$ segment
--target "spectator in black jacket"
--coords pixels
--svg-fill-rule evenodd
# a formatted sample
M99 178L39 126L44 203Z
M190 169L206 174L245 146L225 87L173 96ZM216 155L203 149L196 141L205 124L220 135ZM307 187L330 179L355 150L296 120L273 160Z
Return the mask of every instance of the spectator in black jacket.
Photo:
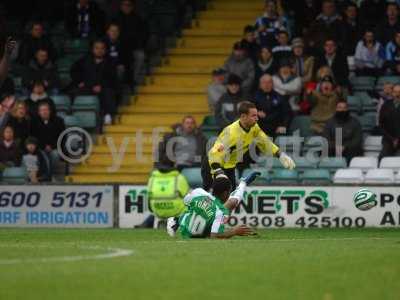
M32 86L33 82L39 80L43 82L47 90L48 90L53 94L57 94L60 86L60 80L58 75L57 68L53 62L49 60L49 55L47 49L38 49L35 54L34 59L32 59L26 69L22 79L23 86L28 89Z
M22 65L28 65L31 60L34 59L35 53L40 49L47 49L49 59L54 62L57 56L56 51L52 43L49 38L45 35L44 28L43 24L39 22L33 22L30 30L28 35L25 36L20 43L18 55L17 62Z
M113 21L120 25L121 35L121 40L122 44L126 47L128 53L132 53L133 55L133 60L134 64L133 69L133 78L136 82L144 71L145 61L145 50L149 30L145 22L135 11L134 4L132 0L123 0L120 4L120 10L115 19Z
M347 4L344 12L343 27L343 54L346 56L354 56L356 46L362 35L364 31L363 27L360 23L358 16L358 12L357 5L354 3Z
M377 40L382 43L385 47L387 43L391 41L396 32L400 30L399 13L399 9L397 4L395 3L388 3L386 9L386 18L377 26L375 31L376 33Z
M292 55L292 48L289 43L290 41L288 32L284 31L279 31L277 35L277 39L278 43L275 47L272 48L272 52L274 56L275 59L280 63L285 60L288 60Z
M379 120L380 127L383 134L382 144L383 148L380 154L380 158L397 155L400 150L400 85L395 85L393 89L393 101L386 101L383 105L380 111Z
M14 135L19 144L23 145L26 139L31 133L31 120L28 111L27 106L24 101L17 101L14 107L8 122L8 125L12 126L14 130Z
M107 27L106 36L104 40L107 46L107 55L109 59L114 65L116 68L119 81L121 82L125 81L129 83L131 82L131 66L132 58L131 53L127 50L127 45L123 43L120 37L120 26L116 23L110 23Z
M5 126L1 132L0 141L0 171L1 171L8 167L12 167L19 166L21 158L20 153L20 149L18 144L14 137L14 129L10 126Z
M335 4L335 0L323 0L322 5L322 11L320 15L318 15L314 22L310 27L309 33L312 39L315 43L315 47L322 47L323 43L327 36L337 41L342 41L342 25L341 16L337 13Z
M355 118L351 116L348 107L347 102L343 101L339 101L336 105L336 112L333 118L332 118L326 122L323 135L328 141L329 145L329 156L344 156L349 164L353 157L361 156L363 152L362 148L363 140L362 128L360 122ZM341 139L337 144L337 135L336 137L337 130L340 130Z
M103 34L105 27L105 16L104 12L100 9L95 1L85 0L76 0L67 10L65 20L65 27L72 38L88 38L99 37Z
M56 108L54 103L52 99L47 94L44 82L40 80L35 80L31 85L30 90L30 94L29 98L25 100L25 104L27 105L28 113L31 118L33 118L37 117L38 113L38 107L40 103L48 103L52 112L52 113L56 113Z
M228 78L227 85L227 91L221 98L217 103L215 110L215 117L218 127L222 129L234 121L238 118L238 107L240 102L244 100L241 88L242 81L240 77L234 74L230 74Z
M386 1L382 0L362 0L361 3L359 13L360 11L360 20L362 20L366 27L374 26L378 23L380 23L385 13L385 9Z
M259 87L253 99L258 111L259 120L258 124L269 136L274 137L281 134L286 134L288 128L292 117L292 112L287 100L282 98L273 88L273 83L272 76L268 74L261 76Z
M182 123L173 127L173 132L164 136L163 141L159 144L160 161L163 161L162 157L166 155L171 160L175 163L175 167L180 171L185 168L196 167L200 167L201 163L201 157L206 154L206 139L199 128L197 127L195 119L191 116L185 116L182 121ZM173 153L168 153L169 150Z
M253 60L253 62L257 62L258 55L260 48L259 44L257 43L256 36L256 28L253 26L249 25L244 28L244 36L241 42L247 52L247 56Z
M65 129L65 125L63 119L52 113L50 107L48 103L40 103L38 110L38 116L32 120L32 136L36 137L39 142L39 146L48 156L52 158L57 151L57 142L60 135Z
M326 39L324 46L324 53L316 58L314 69L314 74L323 66L328 66L331 68L334 78L335 82L341 87L347 87L348 85L349 69L348 65L347 58L337 51L337 46L336 42L332 39Z
M115 91L117 86L116 73L116 69L112 62L106 57L106 46L103 40L96 40L93 44L91 53L78 61L71 67L71 77L74 85L77 89L76 93L83 95L98 95L100 100L102 114L104 115L104 122L106 126L112 123L112 116L116 110L116 96Z

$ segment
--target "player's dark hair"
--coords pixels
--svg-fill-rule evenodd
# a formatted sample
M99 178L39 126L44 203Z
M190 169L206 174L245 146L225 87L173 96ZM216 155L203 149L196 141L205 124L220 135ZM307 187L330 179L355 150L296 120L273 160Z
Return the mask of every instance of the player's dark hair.
M246 114L248 114L250 110L256 108L255 104L251 102L247 101L244 101L240 103L238 109L239 115Z
M232 186L230 180L226 177L219 177L214 179L212 185L213 195L217 197L222 200L224 192L229 194L231 192Z

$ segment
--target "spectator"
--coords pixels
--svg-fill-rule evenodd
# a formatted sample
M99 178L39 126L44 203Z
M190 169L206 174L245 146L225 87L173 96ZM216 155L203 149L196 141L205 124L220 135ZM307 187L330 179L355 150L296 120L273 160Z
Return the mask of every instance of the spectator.
M278 44L272 49L272 53L273 53L275 59L279 62L286 59L290 58L292 55L292 49L290 45L289 44L289 36L287 32L285 31L279 31L277 35L277 40Z
M391 41L396 32L400 30L400 24L398 19L399 17L399 9L397 4L395 3L388 3L386 9L386 17L384 21L377 25L376 30L375 29L376 33L377 40L381 42L383 46L384 45Z
M329 77L324 77L320 84L320 91L307 91L308 95L308 100L311 104L311 129L317 134L322 134L324 128L327 121L332 118L335 113L336 109L336 105L339 98L337 94L334 89L333 78Z
M270 48L266 47L262 47L259 52L258 59L255 66L255 79L254 84L255 88L253 89L257 89L259 84L260 80L261 77L266 74L273 75L277 73L279 64L278 64L277 60L273 57L272 51Z
M275 36L280 30L284 30L288 32L289 29L287 20L283 17L279 16L277 8L277 4L275 0L265 0L265 11L263 16L259 17L256 21L256 28L257 28L261 46L273 47L275 42Z
M383 88L382 92L379 93L379 97L377 107L377 119L376 124L379 128L379 124L380 114L383 104L388 101L393 101L393 92L394 84L389 82L385 82L383 86Z
M109 60L113 63L116 68L119 82L126 82L131 83L132 79L131 67L132 57L132 53L128 51L127 45L123 43L120 37L120 28L118 24L114 23L110 23L107 27L106 33L106 37L104 38L107 48L107 52Z
M334 77L334 81L341 87L347 87L348 85L349 70L348 65L347 58L341 54L337 50L337 45L335 41L331 39L326 39L324 46L324 53L316 58L314 71L318 70L321 66L329 66L331 69Z
M393 88L393 101L386 101L383 105L380 111L380 115L379 120L380 128L383 133L382 146L382 150L380 154L380 159L384 157L390 156L394 156L399 154L400 146L400 85L395 85Z
M116 98L115 91L117 86L116 75L116 71L115 67L112 63L106 56L106 46L104 42L100 40L96 40L93 44L91 53L78 61L71 67L71 77L74 85L78 88L77 93L84 95L98 95L100 100L100 106L104 120L104 124L108 125L112 123L112 116L116 110Z
M354 56L356 47L358 42L361 38L363 30L358 18L358 9L356 4L349 2L346 6L344 13L343 28L343 54L346 56Z
M60 81L56 67L49 59L48 49L38 49L35 54L34 59L30 61L29 65L26 69L25 73L23 76L23 84L25 88L31 87L33 82L39 80L43 82L47 90L51 91L53 94L57 94L60 86Z
M281 97L278 93L274 91L273 80L271 75L267 74L261 77L259 88L255 95L254 102L258 111L259 120L258 124L269 136L274 137L280 134L286 134L291 120L291 109L287 101Z
M35 58L35 53L40 49L46 49L48 54L49 59L54 62L56 59L56 51L52 43L49 38L45 34L44 27L42 23L38 22L33 22L28 35L25 36L22 40L19 47L17 62L22 65L25 66L29 64L31 60Z
M296 112L300 110L298 105L299 99L302 89L302 81L301 77L296 76L294 71L293 66L289 61L283 61L280 66L278 74L273 76L273 84L275 91L279 93L285 99L289 102L292 110Z
M359 41L356 48L355 58L356 72L357 76L373 76L377 77L382 73L382 69L384 62L384 49L380 43L375 40L374 34L372 30L367 30L364 35L363 40Z
M289 6L289 10L293 11L293 15L295 26L294 26L296 30L294 35L297 36L303 35L307 30L309 26L315 19L318 15L319 11L319 0L297 0L295 1L286 1L288 6Z
M233 51L232 55L227 59L223 68L230 74L234 74L240 77L242 81L241 87L244 94L248 94L251 90L253 86L255 76L255 72L254 65L250 58L246 57L246 51L242 43L238 42L234 44Z
M19 146L14 138L14 129L10 126L5 126L1 132L0 147L0 171L1 171L8 167L12 167L19 166L21 157L20 156Z
M223 128L230 124L238 118L238 107L240 102L243 101L243 95L240 87L242 82L241 78L234 74L230 74L228 78L227 85L227 91L221 98L218 102L215 111L215 116L216 122L219 128Z
M38 140L34 137L27 137L25 144L25 153L22 157L22 164L26 169L28 173L29 181L32 183L37 183L47 181L51 181L51 173L50 164L48 159L43 151L39 149Z
M310 56L306 56L304 52L304 43L302 39L300 38L295 38L292 42L292 46L295 63L296 70L296 74L297 76L302 78L303 85L311 81L313 76L314 61L314 57Z
M342 34L341 30L342 26L341 16L336 12L336 6L334 0L322 0L322 12L317 17L313 23L310 27L309 35L314 42L317 48L322 47L325 40L328 37L333 40L338 41L342 41Z
M143 72L145 65L145 52L144 50L146 46L148 33L149 31L147 26L144 20L137 14L135 10L134 3L132 0L123 0L120 4L120 10L116 17L114 21L120 26L121 34L121 43L126 47L126 51L130 57L133 52L133 79L137 82Z
M88 38L99 37L103 34L105 26L105 16L104 12L100 9L95 1L85 0L75 0L71 6L67 9L65 21L65 27L72 38Z
M40 103L48 103L52 112L52 113L56 113L56 109L55 105L53 101L48 95L46 92L46 90L44 82L40 80L37 80L32 83L30 97L27 99L25 101L28 111L28 115L31 117L37 117L38 113L38 107Z
M5 94L0 95L0 132L2 131L7 124L9 120L10 116L10 112L13 108L15 103L15 96L8 93L3 93Z
M206 152L206 139L196 124L196 120L191 116L187 116L183 118L182 123L174 127L172 133L166 135L160 145L159 152L160 150L160 155L167 155L169 159L175 162L175 167L180 171L185 168L196 167L201 167L201 158ZM172 154L168 152L172 150Z
M14 107L8 122L9 126L13 127L14 131L14 138L18 141L19 145L23 145L26 139L31 133L31 121L28 112L27 107L24 101L17 101Z
M387 71L391 74L400 75L400 29L399 31L395 33L393 40L388 43L386 47L386 66L388 70Z
M256 62L260 48L259 44L257 43L256 36L256 31L255 27L249 25L245 27L244 32L244 37L241 42L245 49L246 49L247 55L248 57L252 59L253 62Z
M65 125L63 119L52 113L50 107L48 103L40 103L38 109L38 116L32 120L32 135L38 139L40 149L44 150L49 159L54 162L57 151L57 142L60 135L65 129Z
M377 22L379 24L383 18L385 14L385 9L386 1L378 0L363 0L360 5L360 18L366 26L376 26Z
M361 124L357 119L352 117L349 112L347 102L343 101L339 101L336 105L336 114L329 120L328 120L325 126L323 136L328 140L329 146L329 156L344 156L349 164L353 157L362 156L363 152L362 148L363 140L363 136ZM337 135L338 133L341 137L341 141Z
M224 94L228 91L224 83L225 81L226 71L222 69L217 69L212 72L212 82L208 87L207 91L208 95L208 102L210 113L213 114L215 113L215 109L217 105L218 102L222 96Z

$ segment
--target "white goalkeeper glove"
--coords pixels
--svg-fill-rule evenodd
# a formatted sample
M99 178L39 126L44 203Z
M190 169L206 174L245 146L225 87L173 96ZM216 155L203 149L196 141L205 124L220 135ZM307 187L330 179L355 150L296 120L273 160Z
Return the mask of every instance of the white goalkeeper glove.
M281 152L279 158L279 159L281 163L286 169L293 170L296 166L294 160L290 157L284 152Z

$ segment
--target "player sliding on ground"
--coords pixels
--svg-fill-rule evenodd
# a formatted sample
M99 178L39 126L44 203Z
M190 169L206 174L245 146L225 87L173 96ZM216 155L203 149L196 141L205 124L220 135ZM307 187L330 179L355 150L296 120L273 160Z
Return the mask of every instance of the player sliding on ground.
M278 157L283 166L288 169L295 169L295 162L285 153L280 151L279 147L273 143L265 133L261 129L257 123L258 119L258 112L255 105L247 101L240 103L238 108L240 119L225 127L211 149L208 153L208 160L204 159L202 165L203 188L209 190L211 186L213 177L224 173L231 181L233 187L235 184L235 168L249 152L250 145L254 143L261 152L266 155L271 155Z
M231 229L226 229L224 225L228 219L231 213L243 198L246 186L253 182L260 173L258 172L252 172L246 177L241 179L237 188L231 194L231 183L227 176L222 174L218 175L214 180L212 186L212 194L200 188L194 190L184 197L184 202L188 209L178 220L175 218L169 218L167 224L167 231L170 236L175 236L176 230L180 230L182 237L187 238L212 238L227 239L236 236L243 236L254 235L255 233L252 229L244 225L235 227Z

